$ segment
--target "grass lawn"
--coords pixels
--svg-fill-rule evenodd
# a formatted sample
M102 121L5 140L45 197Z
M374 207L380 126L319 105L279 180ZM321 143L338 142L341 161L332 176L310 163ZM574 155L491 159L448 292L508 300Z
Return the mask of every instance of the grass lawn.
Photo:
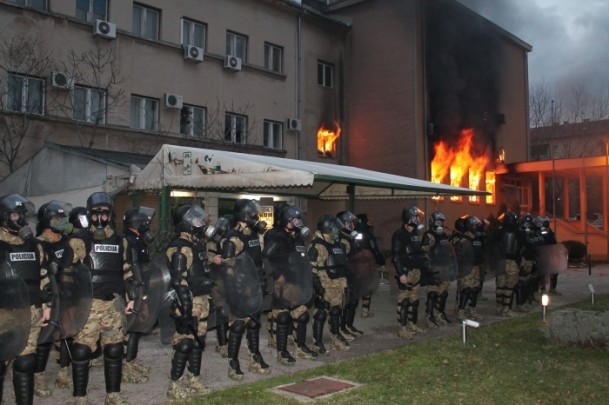
M468 330L467 343L463 345L460 334L407 346L403 348L324 366L294 374L229 388L198 399L190 399L186 404L295 404L299 402L268 392L268 388L325 375L359 383L364 386L318 401L314 404L541 404L609 404L609 350L605 347L586 348L566 346L551 342L542 333L541 313L535 313L528 316ZM609 296L596 296L594 308L589 301L568 305L576 308L609 311Z

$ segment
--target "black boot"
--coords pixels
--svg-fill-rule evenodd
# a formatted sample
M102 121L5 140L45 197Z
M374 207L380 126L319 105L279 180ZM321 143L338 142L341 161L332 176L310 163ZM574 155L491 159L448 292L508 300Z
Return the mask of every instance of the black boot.
M264 360L259 350L259 339L260 323L256 320L250 319L247 324L246 336L249 350L251 355L251 361L248 369L251 372L262 374L266 374L270 373L270 367Z
M471 293L470 295L471 290L470 288L466 288L458 292L458 307L457 314L456 316L459 321L464 321L467 317L467 313L466 315L465 309L467 305L469 299L471 299Z
M33 405L34 387L34 372L36 365L36 354L29 354L27 355L16 357L13 363L13 385L15 396L16 405Z
M72 352L72 366L73 388L73 397L87 397L87 390L89 375L89 367L91 359L91 351L89 347L85 345L74 342Z
M35 395L41 397L47 397L52 394L52 390L48 386L46 379L46 374L45 372L50 352L53 346L52 341L47 343L37 345L36 350L35 380L35 384L34 391Z
M318 355L315 351L311 350L306 344L307 324L309 320L309 313L305 312L304 314L300 316L296 322L296 336L295 340L297 348L297 357L308 359L315 359Z
M288 336L291 332L291 326L292 320L289 312L287 310L279 313L275 319L276 323L276 329L277 359L281 363L287 365L294 365L295 361L296 361L287 349L287 344Z
M347 351L350 347L349 343L345 337L340 333L341 311L340 307L336 306L330 309L330 317L329 321L330 329L333 339L333 344L336 350Z
M431 292L427 294L426 309L425 308L427 327L431 329L437 329L438 325L435 318L434 311L436 307L437 303L437 292Z
M313 334L314 344L317 348L319 354L323 355L327 353L323 340L323 332L324 326L327 316L326 310L318 310L313 317L313 323L312 328Z
M363 335L363 331L359 330L354 326L354 322L357 306L357 302L355 302L355 305L351 304L344 310L346 321L346 327L349 333L355 336Z
M121 384L123 353L123 343L107 344L103 349L104 357L104 370L106 393L116 393L120 392Z
M228 352L227 348L228 338L227 334L228 332L228 320L221 310L217 308L216 313L217 324L216 329L216 334L217 342L216 351L220 353L223 358L228 358Z
M174 354L172 360L172 364L171 368L170 375L171 380L176 381L183 375L191 351L193 347L193 341L190 339L181 339L174 347Z
M202 360L202 355L205 348L205 337L199 337L198 341L194 341L192 350L190 352L188 359L188 371L195 376L199 376L201 368Z
M140 333L130 332L128 335L128 339L126 351L126 361L129 362L137 358L138 349L140 336Z
M439 297L437 307L440 314L441 319L447 324L451 324L451 321L447 316L445 312L447 299L448 299L448 291L444 291Z
M245 326L243 321L234 321L230 327L228 338L228 348L229 368L229 377L236 380L242 380L244 375L244 374L240 368L238 357Z
M369 317L373 317L374 315L375 314L370 311L371 303L371 295L367 295L369 296L362 297L362 306L361 317L365 318Z

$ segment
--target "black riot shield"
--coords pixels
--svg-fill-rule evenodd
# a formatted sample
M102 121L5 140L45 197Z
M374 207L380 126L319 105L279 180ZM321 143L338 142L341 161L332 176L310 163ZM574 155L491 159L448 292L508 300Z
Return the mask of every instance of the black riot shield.
M136 295L133 310L126 318L126 327L127 331L144 333L150 330L154 325L158 319L161 308L163 296L168 290L171 278L166 259L161 255L155 255L151 260L149 264L137 265L133 266L134 279L136 280Z
M173 288L168 288L164 295L160 305L158 318L160 331L160 339L162 344L169 344L176 331L176 326L174 314L173 315L174 309L173 305L175 298Z
M51 287L53 294L53 306L51 309L51 314L47 324L41 328L38 339L38 344L42 344L44 343L51 342L55 333L56 333L56 329L60 327L60 294L59 290L58 281L59 275L49 275L49 283Z
M568 267L568 249L562 244L553 244L549 245L536 246L536 265L540 276L547 276L566 271Z
M375 261L374 256L371 251L366 249L359 252L349 259L349 267L353 275L355 294L357 298L365 297L373 293L378 288L380 280Z
M30 329L30 306L27 286L24 280L14 274L8 265L3 265L0 269L0 361L7 361L12 359L18 355L26 346Z
M61 270L58 276L59 292L59 327L54 330L53 337L56 340L64 339L75 336L84 326L89 316L91 308L93 296L91 270L85 265L80 263Z
M456 279L458 272L458 263L456 254L453 246L448 239L443 239L438 241L434 246L433 253L431 257L430 264L431 270L435 278L441 282L448 281L452 281Z
M226 302L231 315L238 318L243 318L248 317L261 311L263 304L263 297L258 272L254 262L250 255L246 252L243 252L235 258L235 266L226 270L224 281L224 285L226 296Z
M313 292L312 271L310 263L305 253L293 251L288 255L286 264L283 268L281 273L274 272L282 275L274 280L273 289L273 299L276 307L281 308L288 308L306 304L312 297Z
M463 237L458 239L458 242L454 245L455 252L457 256L458 262L458 271L457 278L461 278L465 277L471 273L475 264L476 256L475 247L474 249L473 241L468 238Z

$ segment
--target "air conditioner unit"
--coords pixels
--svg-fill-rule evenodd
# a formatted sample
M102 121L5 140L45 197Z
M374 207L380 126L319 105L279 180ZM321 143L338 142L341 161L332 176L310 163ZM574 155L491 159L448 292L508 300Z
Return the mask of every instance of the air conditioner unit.
M116 24L112 23L102 20L95 20L93 27L93 35L108 39L116 39Z
M301 131L302 127L302 124L300 119L293 118L289 118L286 123L287 127L288 130L293 131Z
M227 69L235 71L241 71L242 61L239 57L229 55L225 57L224 66Z
M184 54L184 59L188 60L192 60L196 62L203 62L204 52L203 48L198 47L190 45L185 45L183 46Z
M182 96L175 94L169 93L165 93L164 96L164 107L170 109L181 109L183 105L183 100Z
M54 71L51 75L51 83L52 87L59 89L63 89L68 90L73 89L74 85L73 78L65 73Z

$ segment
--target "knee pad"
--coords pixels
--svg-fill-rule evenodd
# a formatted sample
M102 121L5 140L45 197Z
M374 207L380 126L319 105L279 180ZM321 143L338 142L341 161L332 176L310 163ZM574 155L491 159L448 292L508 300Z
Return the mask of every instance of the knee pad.
M230 331L234 333L243 333L245 330L245 322L241 320L237 320L237 321L232 322L230 326Z
M22 356L16 357L13 362L13 369L18 372L25 373L34 372L36 365L36 357L34 353Z
M436 291L432 291L427 293L427 297L433 299L438 297L438 295Z
M309 322L310 318L310 316L308 312L304 312L297 320L297 322L301 323L305 323Z
M193 349L194 343L192 339L181 339L175 346L174 344L174 349L178 352L188 354Z
M256 330L261 328L261 327L260 323L252 319L249 319L246 326L248 330Z
M195 350L204 350L205 348L205 336L198 336L198 339L195 339L191 342L193 343L192 348Z
M122 357L123 353L123 346L120 342L115 344L109 344L105 345L104 350L104 357L111 359L117 359Z
M444 291L441 295L440 293L440 298L444 298L448 297L448 291Z
M324 321L327 319L327 312L323 310L319 310L321 311L317 311L313 316L314 320L323 322Z
M292 320L290 315L288 311L283 311L279 313L275 319L275 321L279 324L287 324L291 323Z
M89 346L77 343L74 343L72 350L72 354L73 360L77 361L81 361L90 360L92 352Z
M341 314L341 308L338 306L334 306L330 308L330 315L332 316L336 316Z

